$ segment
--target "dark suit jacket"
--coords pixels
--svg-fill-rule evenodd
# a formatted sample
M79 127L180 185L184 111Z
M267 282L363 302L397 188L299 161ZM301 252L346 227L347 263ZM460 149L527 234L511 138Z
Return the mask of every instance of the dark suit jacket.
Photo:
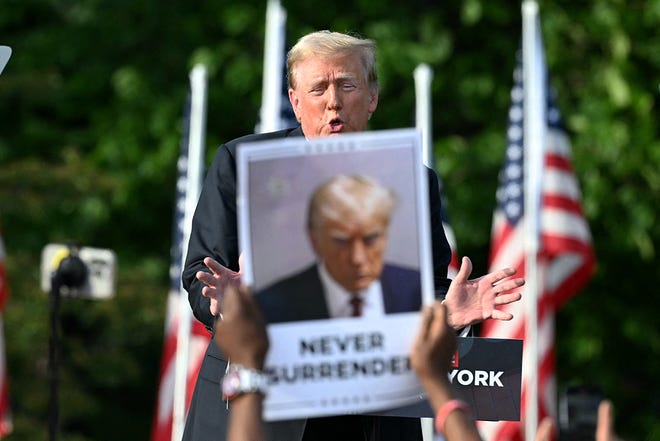
M212 332L214 320L209 307L210 300L202 295L203 284L194 277L197 271L208 271L203 262L204 257L213 256L220 264L238 272L238 246L236 196L236 148L241 143L303 135L300 126L266 134L248 135L234 140L219 147L206 177L192 222L192 230L182 277L183 285L187 291L193 314ZM193 394L183 439L189 441L224 440L227 420L227 411L219 392L219 385L227 365L226 358L211 340L207 349ZM428 168L429 192L434 278L436 293L442 295L446 292L450 282L446 277L448 265L451 259L451 251L442 226L441 205L438 178L432 170ZM304 425L303 421L280 422L269 428L269 441L295 441L300 439ZM407 426L397 418L380 418L382 426L392 425L385 433L395 433L395 428ZM386 439L400 440L399 436ZM412 420L418 428L420 423ZM416 436L410 439L422 439Z
M319 276L317 265L313 265L300 272L279 281L256 293L256 298L268 323L286 322L329 318L329 313L324 294L324 289ZM382 288L383 304L386 313L408 312L419 311L421 306L421 286L420 273L414 270L393 265L385 264L380 279Z

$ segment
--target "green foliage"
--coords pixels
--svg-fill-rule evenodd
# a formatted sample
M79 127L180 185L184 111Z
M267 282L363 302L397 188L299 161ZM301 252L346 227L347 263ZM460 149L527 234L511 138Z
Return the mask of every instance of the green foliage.
M46 440L48 407L47 385L48 315L47 296L39 289L39 255L45 243L71 241L116 250L120 264L116 298L108 302L65 301L62 306L61 433L63 440L147 439L154 410L163 333L172 212L183 103L187 92L189 70L200 61L209 67L207 160L218 143L253 131L260 104L265 5L264 1L218 2L126 0L74 2L62 0L3 0L0 16L1 42L13 48L13 56L0 79L0 211L11 292L4 319L16 439ZM591 227L599 266L590 284L564 307L557 318L558 387L576 383L599 383L617 407L617 432L630 439L658 439L660 338L654 304L660 229L656 210L660 187L659 85L660 59L660 0L571 2L540 1L546 51L563 116L571 132L574 169L582 187L584 210ZM436 167L443 180L451 220L461 254L472 257L477 275L486 272L495 187L502 158L515 52L520 42L520 5L505 0L449 2L338 1L323 5L322 15L314 2L283 2L288 14L289 44L308 31L322 29L356 32L379 43L380 106L371 123L371 129L410 127L414 121L414 85L411 72L421 62L433 67L434 139Z

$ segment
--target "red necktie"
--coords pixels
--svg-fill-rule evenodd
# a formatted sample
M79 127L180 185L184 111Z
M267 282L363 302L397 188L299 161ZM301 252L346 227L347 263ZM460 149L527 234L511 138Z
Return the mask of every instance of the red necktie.
M361 316L362 310L363 301L359 293L352 293L351 295L350 302L352 309L351 317L356 317Z

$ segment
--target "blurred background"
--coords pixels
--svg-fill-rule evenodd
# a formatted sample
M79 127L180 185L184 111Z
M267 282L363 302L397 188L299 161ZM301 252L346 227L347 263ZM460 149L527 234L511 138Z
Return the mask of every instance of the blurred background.
M116 295L111 301L67 300L61 304L60 434L62 440L148 440L155 408L164 334L178 157L189 71L198 62L209 69L207 165L220 143L255 131L261 100L266 1L96 0L2 0L0 7L0 44L12 47L13 55L0 78L0 224L5 247L6 282L10 290L3 312L9 394L14 428L9 440L45 440L48 433L48 296L40 288L40 257L45 244L70 242L115 250L118 262ZM558 312L556 334L558 390L577 384L598 384L615 405L617 433L628 440L660 440L660 330L658 325L660 158L660 0L539 1L547 60L572 145L574 171L583 191L583 208L592 233L598 267L587 285ZM411 127L415 124L414 67L425 62L433 69L433 149L459 254L471 256L478 276L487 271L497 177L503 160L515 55L521 39L521 4L507 0L465 0L460 2L363 0L340 0L322 3L281 0L287 12L287 48L304 33L322 28L355 33L377 40L381 103L370 124L371 129Z

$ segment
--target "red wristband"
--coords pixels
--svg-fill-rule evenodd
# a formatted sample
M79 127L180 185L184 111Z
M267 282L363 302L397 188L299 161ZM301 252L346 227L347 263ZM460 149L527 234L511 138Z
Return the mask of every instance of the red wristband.
M446 419L450 413L456 410L460 410L466 412L466 414L470 415L470 409L468 405L464 401L453 399L448 401L439 408L436 414L435 421L435 426L436 432L440 434L444 434L444 427Z

